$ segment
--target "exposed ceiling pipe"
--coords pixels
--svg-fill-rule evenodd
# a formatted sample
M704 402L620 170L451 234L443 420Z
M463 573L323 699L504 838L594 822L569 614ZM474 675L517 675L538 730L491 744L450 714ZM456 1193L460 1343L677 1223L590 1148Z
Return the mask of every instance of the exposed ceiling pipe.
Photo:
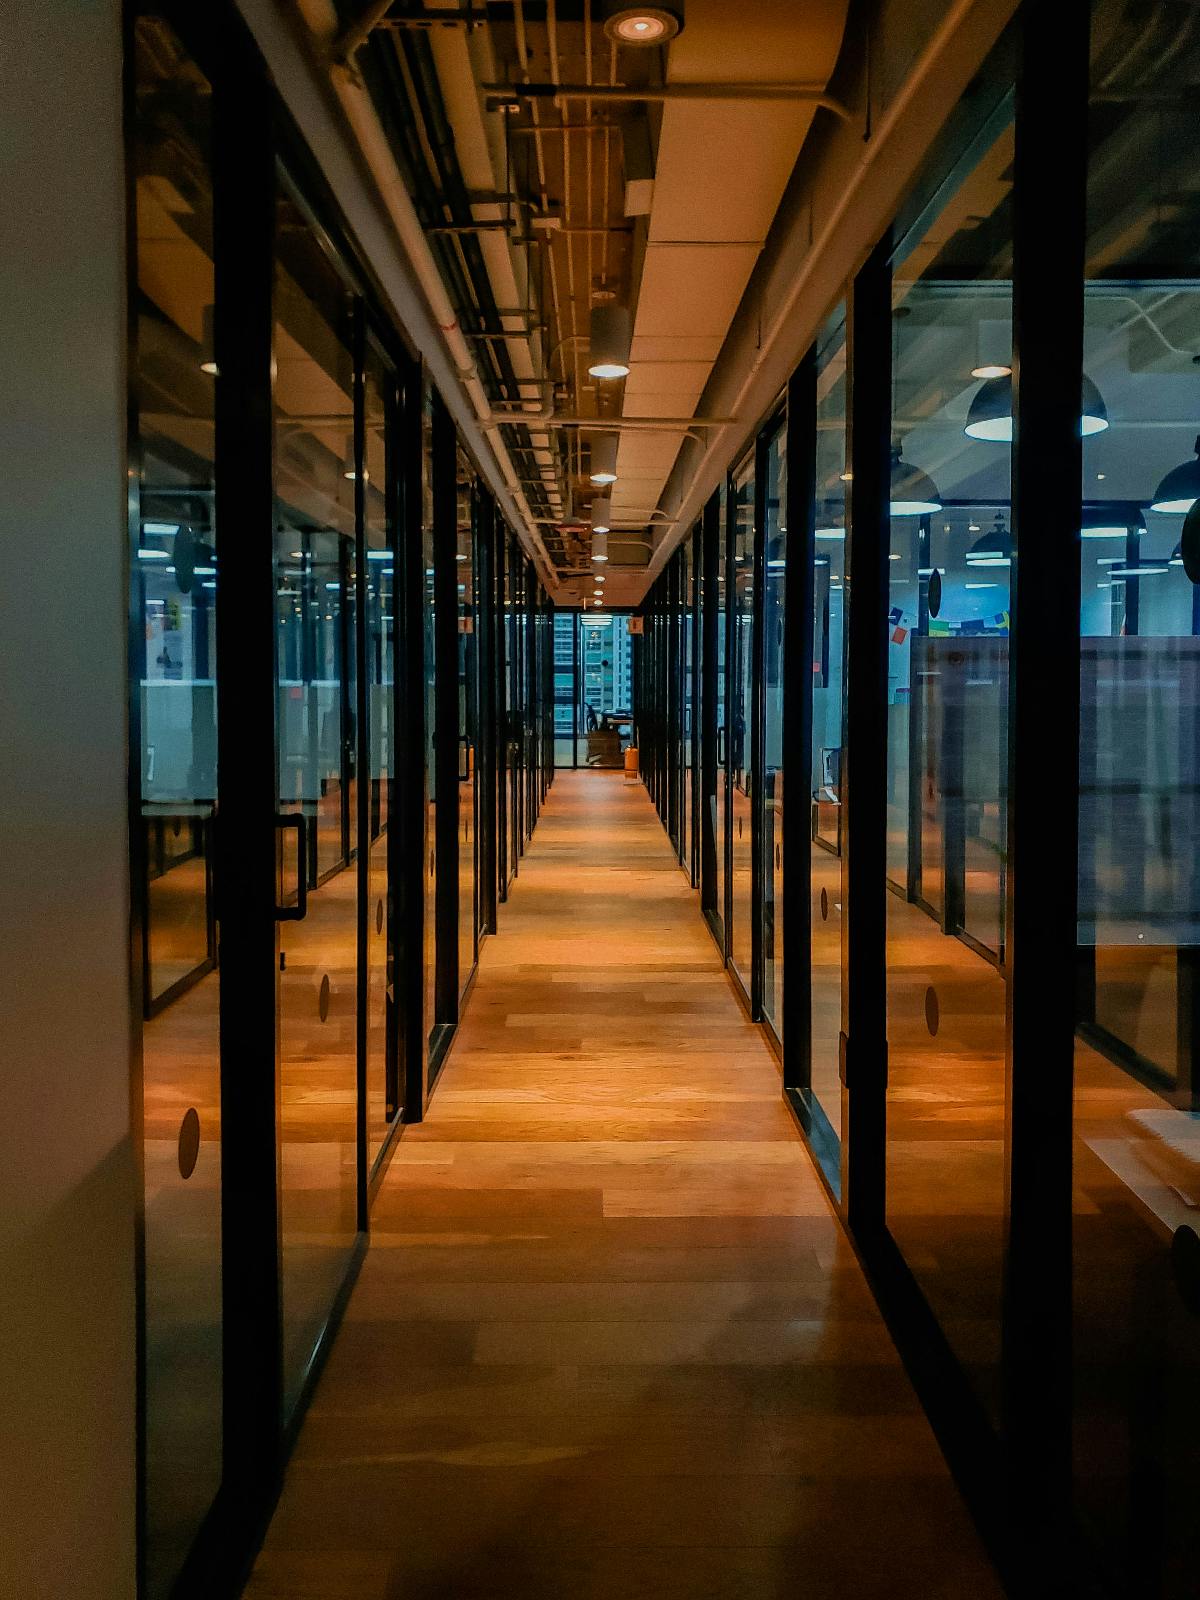
M853 121L853 113L842 101L828 93L825 85L805 84L672 83L667 85L634 87L610 85L564 84L557 82L528 82L520 84L489 83L482 86L489 95L488 109L515 107L522 100L551 100L555 102L578 98L620 103L659 103L677 100L791 102L812 104L827 110L846 122Z
M454 363L458 377L471 400L511 494L524 521L528 537L543 566L543 577L551 589L558 588L554 566L538 531L515 468L500 433L500 419L491 418L489 401L423 230L397 168L380 121L365 87L345 65L331 60L331 75L338 98L354 133ZM328 53L338 29L338 18L331 0L298 0L298 8L317 44Z
M496 118L486 119L477 87L478 80L496 74L489 28L482 26L467 34L457 29L434 30L430 41L443 107L454 136L456 155L466 187L482 195L494 190L507 194L511 187L510 155ZM528 304L530 292L528 255L523 259L508 237L495 230L479 239L483 267L498 306ZM505 327L501 337L519 384L543 384L553 375L551 362L541 363L542 341L533 336L526 317L518 328ZM549 506L561 513L570 497L551 439L543 432L531 429L529 451L537 470L536 482ZM472 210L492 222L505 221L500 202L476 201ZM513 414L519 425L537 417L520 405Z

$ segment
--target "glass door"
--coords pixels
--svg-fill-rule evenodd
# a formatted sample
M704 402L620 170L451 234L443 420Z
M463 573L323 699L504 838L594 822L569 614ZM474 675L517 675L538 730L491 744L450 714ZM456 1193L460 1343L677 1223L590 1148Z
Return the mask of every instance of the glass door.
M158 17L142 16L133 25L134 115L129 152L134 201L137 287L135 342L130 374L137 512L131 520L131 768L138 784L133 815L135 923L140 922L143 1293L140 1384L143 1416L143 1595L149 1600L168 1596L222 1481L223 1306L220 979L216 967L214 847L218 813L214 372L212 345L214 288L211 87L170 27Z
M392 711L394 678L397 588L395 566L395 486L391 447L399 405L396 374L373 342L368 341L364 354L362 507L365 537L366 754L369 791L367 810L367 992L366 1061L368 1160L374 1162L401 1107L394 963L394 909L389 888L389 860L397 845L391 823L396 750Z
M808 1090L810 1113L840 1139L842 1132L842 1095L840 1055L843 923L842 860L842 754L846 736L845 679L846 598L845 577L847 470L847 414L845 304L838 305L820 330L815 351L816 411L814 537L807 558L811 564L812 604L810 794L810 858L809 915L810 937Z
M277 810L281 819L281 904L291 899L292 916L280 922L278 997L280 1069L279 1120L285 1416L294 1406L347 1271L359 1228L357 1145L358 938L361 897L358 884L356 686L358 643L356 500L361 463L355 440L355 322L353 297L303 208L284 182L278 199L274 323L276 496L275 567L277 606Z
M1092 6L1091 112L1095 129L1089 164L1084 309L1085 394L1097 426L1085 427L1082 486L1077 1001L1074 1077L1073 1469L1076 1512L1116 1593L1175 1600L1195 1595L1200 1554L1195 1510L1200 1489L1200 705L1200 463L1197 457L1197 364L1200 360L1200 196L1196 188L1195 109L1200 70L1200 32L1193 6L1165 3L1138 17L1110 0ZM1133 56L1161 62L1152 99L1141 93Z
M476 549L475 526L477 499L474 476L468 460L459 450L457 534L455 556L457 574L458 783L458 863L459 885L458 933L459 947L458 976L461 995L474 973L478 944L478 805L476 779L478 697L476 614Z
M1011 184L1013 125L1000 114L985 149L944 191L942 214L927 213L906 239L892 273L894 345L888 615L888 679L886 689L888 833L886 940L888 1055L887 1118L887 1224L984 1406L997 1416L1006 1210L1006 988L995 960L963 933L964 833L994 840L985 870L997 894L1005 869L997 823L996 764L967 776L964 766L967 733L999 750L1006 748L1010 575L1014 554L1011 526L1012 359ZM1007 84L991 90L1003 108Z
M783 1033L784 932L783 919L783 701L785 678L784 658L786 515L786 427L779 427L765 445L763 601L763 762L762 909L761 913L763 976L762 1001L764 1016L780 1041Z
M700 530L702 553L702 691L703 731L702 754L703 780L701 834L702 906L723 955L726 951L725 860L726 834L728 733L726 722L726 618L725 603L726 575L726 492L724 482L705 509Z
M753 685L755 588L754 559L755 472L753 457L734 478L731 506L732 572L730 593L732 658L730 674L729 747L731 811L729 856L731 877L730 960L748 998L752 988L752 878L754 788L753 771Z

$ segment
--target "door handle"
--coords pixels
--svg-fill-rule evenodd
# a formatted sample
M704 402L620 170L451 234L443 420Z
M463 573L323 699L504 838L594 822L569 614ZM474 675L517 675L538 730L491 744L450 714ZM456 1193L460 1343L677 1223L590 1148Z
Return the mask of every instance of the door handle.
M459 753L458 778L460 783L466 783L470 776L470 740L468 734L461 734L458 739Z
M726 764L725 737L725 728L722 726L717 728L716 733L716 742L717 746L716 757L717 766L724 768Z
M297 851L298 865L296 903L291 906L275 906L275 916L277 921L299 921L305 918L307 911L308 821L303 811L276 815L276 826L281 831L294 828L297 836Z

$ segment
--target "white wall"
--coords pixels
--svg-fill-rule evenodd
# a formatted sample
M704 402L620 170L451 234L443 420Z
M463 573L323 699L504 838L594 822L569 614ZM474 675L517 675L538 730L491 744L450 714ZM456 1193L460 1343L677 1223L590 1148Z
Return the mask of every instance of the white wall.
M0 67L0 463L0 1264L0 1593L28 1600L123 1600L133 1593L135 1489L134 1185L130 1143L127 948L124 537L124 301L120 11L116 0L24 0L5 9Z

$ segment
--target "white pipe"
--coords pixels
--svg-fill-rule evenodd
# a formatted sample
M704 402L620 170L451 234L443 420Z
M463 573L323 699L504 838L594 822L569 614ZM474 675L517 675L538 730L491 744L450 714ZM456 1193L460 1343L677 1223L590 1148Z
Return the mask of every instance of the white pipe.
M331 77L340 102L397 231L404 250L454 362L456 373L471 401L515 503L524 520L527 536L544 564L544 576L550 589L557 589L556 573L532 516L517 473L502 441L476 366L426 239L369 95L351 68L332 62ZM297 0L299 10L320 51L328 56L338 35L338 19L331 0Z

